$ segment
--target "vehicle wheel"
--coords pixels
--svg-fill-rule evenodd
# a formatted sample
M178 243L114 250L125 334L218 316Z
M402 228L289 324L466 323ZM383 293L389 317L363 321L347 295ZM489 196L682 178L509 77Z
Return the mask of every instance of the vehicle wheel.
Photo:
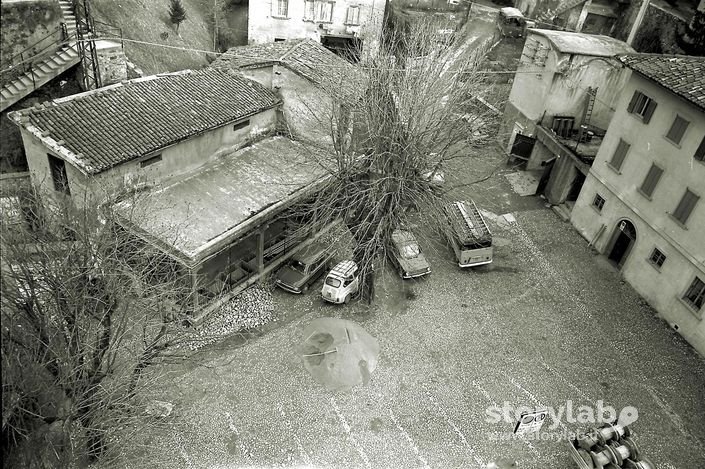
M349 304L350 300L350 294L346 295L346 296L344 300L344 304Z

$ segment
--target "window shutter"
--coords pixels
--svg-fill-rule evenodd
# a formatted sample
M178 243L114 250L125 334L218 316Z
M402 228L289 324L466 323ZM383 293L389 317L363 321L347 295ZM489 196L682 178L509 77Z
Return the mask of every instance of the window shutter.
M663 172L663 170L659 167L654 164L653 163L641 187L641 191L650 197L652 195L655 188L658 183Z
M670 140L678 145L680 143L683 136L689 125L689 122L680 116L677 115L670 129L666 136Z
M630 147L630 145L623 140L621 138L611 160L609 164L618 170L621 169L623 162Z
M699 199L699 197L688 189L686 191L676 209L673 213L673 217L680 221L681 223L685 224L687 221L692 211Z
M701 142L694 155L694 159L701 161L705 161L705 138L704 136Z
M627 108L628 113L632 113L635 107L637 100L638 100L641 93L637 91L635 91Z
M643 116L643 123L648 124L657 106L657 104L654 100L650 100L648 103Z

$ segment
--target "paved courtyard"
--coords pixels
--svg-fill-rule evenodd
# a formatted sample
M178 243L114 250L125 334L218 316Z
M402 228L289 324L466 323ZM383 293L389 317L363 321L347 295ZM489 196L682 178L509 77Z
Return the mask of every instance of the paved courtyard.
M560 408L572 403L574 417L580 405L595 408L599 399L619 410L630 405L638 410L638 420L631 425L643 452L662 469L696 469L705 467L705 362L644 303L611 266L589 249L585 241L536 197L521 198L512 193L503 173L509 172L501 156L486 154L472 164L462 161L446 172L450 183L473 180L495 169L495 176L482 183L457 191L457 197L473 197L481 208L495 214L514 213L516 224L490 223L495 237L495 261L490 266L463 271L454 264L451 253L430 234L420 237L434 272L427 279L403 282L387 271L378 292L378 310L367 314L360 305L338 306L323 304L315 289L302 297L275 291L279 326L243 345L233 339L208 347L181 364L160 369L154 397L176 404L167 429L145 439L141 454L152 467L302 467L481 468L496 457L516 458L522 468L575 468L563 440L505 439L513 431L513 423L488 423L487 408L496 405ZM305 325L320 316L341 317L357 321L381 342L381 358L368 386L337 394L329 393L307 374L298 351ZM549 420L542 431L551 437L586 427L563 417L559 423Z

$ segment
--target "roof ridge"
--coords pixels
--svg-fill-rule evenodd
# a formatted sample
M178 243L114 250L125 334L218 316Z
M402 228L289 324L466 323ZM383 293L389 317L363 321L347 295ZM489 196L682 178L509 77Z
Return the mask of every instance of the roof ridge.
M300 47L304 44L308 42L314 42L309 38L305 38L305 39L297 41L294 45L281 56L278 60L282 62L298 48Z

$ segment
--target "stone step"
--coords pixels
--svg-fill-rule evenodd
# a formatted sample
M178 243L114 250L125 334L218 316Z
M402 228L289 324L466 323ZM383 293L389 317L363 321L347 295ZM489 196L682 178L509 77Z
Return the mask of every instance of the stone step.
M31 78L27 75L23 75L18 78L19 81L26 86L33 86L33 83Z
M14 96L14 95L5 88L3 88L0 90L0 94L3 98L8 99Z

